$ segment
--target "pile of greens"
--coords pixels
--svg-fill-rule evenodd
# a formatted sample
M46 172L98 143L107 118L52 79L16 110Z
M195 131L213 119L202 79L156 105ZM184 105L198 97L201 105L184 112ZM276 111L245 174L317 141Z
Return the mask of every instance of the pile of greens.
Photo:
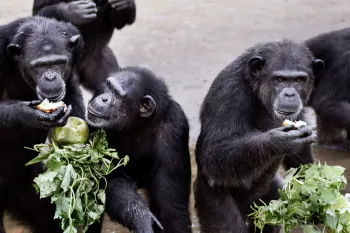
M253 212L250 216L254 219L255 225L262 230L265 225L283 225L284 232L290 232L291 229L299 226L303 227L305 233L315 233L319 232L338 233L350 233L350 197L347 193L344 197L340 192L341 189L345 188L347 183L346 179L343 175L345 168L338 166L332 166L317 164L311 164L309 165L304 165L298 168L289 170L284 181L284 186L282 190L279 190L280 195L280 199L271 201L268 206L264 203L260 206L254 203Z
M61 219L61 227L65 233L76 233L80 227L84 233L90 225L99 220L104 211L105 197L105 191L107 183L105 176L109 174L119 167L127 164L129 157L119 158L116 151L108 148L106 133L102 130L92 133L88 137L88 128L85 121L74 117L70 117L66 126L55 129L53 135L51 144L40 144L34 146L34 150L40 154L37 157L27 163L26 166L44 161L45 159L45 172L37 176L34 180L36 190L40 193L40 198L51 197L51 202L56 205L56 210L54 219Z

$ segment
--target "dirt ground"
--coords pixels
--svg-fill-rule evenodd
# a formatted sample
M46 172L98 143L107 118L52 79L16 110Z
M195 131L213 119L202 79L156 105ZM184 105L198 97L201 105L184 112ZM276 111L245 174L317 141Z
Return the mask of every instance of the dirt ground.
M138 11L137 19L134 25L116 33L111 42L111 46L122 65L147 65L163 78L167 83L173 96L183 106L191 125L191 145L195 142L200 128L198 117L200 105L212 81L220 70L230 62L246 48L258 42L287 38L298 40L302 40L320 33L345 27L350 26L350 9L348 0L251 0L247 1L233 0L136 0ZM0 5L0 23L6 23L18 17L31 14L32 0L1 0ZM338 164L346 167L349 163L349 158L347 154L330 153L316 148L317 157L326 160L330 164ZM116 229L113 223L106 222L103 232L126 232ZM314 121L311 114L309 120ZM87 100L90 94L85 94ZM196 221L194 217L194 226L196 226ZM195 165L193 174L195 178Z

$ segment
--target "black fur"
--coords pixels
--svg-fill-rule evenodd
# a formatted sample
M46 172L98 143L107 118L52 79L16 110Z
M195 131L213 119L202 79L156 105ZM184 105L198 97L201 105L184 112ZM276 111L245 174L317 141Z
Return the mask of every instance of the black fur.
M71 25L40 17L30 17L20 19L6 25L0 26L0 153L1 157L0 170L0 220L6 210L15 220L28 227L35 233L61 232L58 222L53 220L54 209L49 199L40 199L33 186L33 178L43 171L41 165L36 165L25 167L25 163L36 156L36 153L23 147L31 147L35 144L44 143L47 136L49 128L64 125L70 114L80 117L84 117L84 110L83 100L75 74L75 62L78 57L83 44L79 36L78 30ZM55 98L54 93L65 93L64 102L68 105L73 106L73 111L70 106L66 115L62 108L51 114L45 114L32 107L40 101L31 101L44 98ZM58 64L56 58L67 58L66 63ZM1 221L0 232L4 232ZM36 61L35 66L30 63ZM45 66L41 62L48 62Z
M199 218L202 233L243 233L254 232L254 226L250 220L249 229L246 224L252 202L261 199L268 203L270 200L278 198L277 188L280 187L280 178L275 174L283 161L287 169L305 163L313 162L310 144L316 139L309 126L296 129L289 127L281 127L284 119L297 120L303 120L303 106L309 98L314 80L314 75L322 70L323 64L321 60L315 60L310 52L304 45L285 40L280 42L273 42L257 45L249 49L224 69L214 81L202 105L200 116L201 124L201 129L196 148L196 158L198 166L198 174L195 184L195 205ZM278 232L280 227L265 227L264 232ZM283 111L290 115L282 115Z
M307 45L313 53L315 57L322 59L325 63L325 72L321 75L316 84L311 98L310 99L310 104L314 109L317 115L318 144L330 149L345 151L350 151L350 103L350 94L349 90L350 86L349 78L350 74L350 27L345 29L334 31L319 35L306 41Z
M87 122L94 127L106 128L110 147L115 148L121 157L129 155L131 160L127 166L116 170L108 179L107 198L106 210L111 219L120 223L137 233L151 233L156 232L191 233L191 225L188 208L190 191L191 172L190 157L188 145L189 135L189 126L185 115L179 104L174 101L168 92L167 86L150 71L144 68L134 67L127 67L108 78L106 87L89 102ZM140 188L144 188L148 191L150 202L150 210L145 202L135 191ZM157 223L157 218L165 230L160 230L160 225L155 223L152 230L152 222Z
M92 2L88 2L84 0L73 1L51 0L34 0L33 15L40 15L54 18L61 20L68 21L79 27L85 43L84 58L80 60L78 64L79 70L79 74L82 84L87 88L94 91L98 85L104 82L107 77L112 73L117 71L119 67L117 60L108 45L115 29L121 29L126 26L134 23L136 16L136 6L134 0L116 0L112 1L120 5L118 8L114 8L109 4L107 0L99 0Z

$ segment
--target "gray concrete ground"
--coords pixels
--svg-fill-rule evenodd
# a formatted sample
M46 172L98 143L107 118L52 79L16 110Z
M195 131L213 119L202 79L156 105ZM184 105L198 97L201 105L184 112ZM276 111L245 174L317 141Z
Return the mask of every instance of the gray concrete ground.
M285 38L302 40L322 32L350 26L350 5L348 0L219 0L136 0L138 8L137 20L134 25L116 33L111 42L111 46L122 65L137 65L142 64L150 67L166 81L174 98L182 105L190 121L191 127L191 142L194 143L200 128L198 118L200 105L212 81L220 70L230 62L246 48L257 42ZM0 23L6 23L20 16L30 15L32 0L1 0L0 5ZM103 232L117 232L110 222ZM343 154L336 162L346 163L349 159Z

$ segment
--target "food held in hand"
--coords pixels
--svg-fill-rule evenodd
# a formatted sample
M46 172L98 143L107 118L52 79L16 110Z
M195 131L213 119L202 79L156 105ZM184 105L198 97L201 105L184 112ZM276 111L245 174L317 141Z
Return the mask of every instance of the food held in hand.
M295 127L293 128L298 128L302 126L306 126L307 125L306 122L302 121L298 121L294 122L287 119L282 123L282 126L287 126L292 125Z
M56 143L60 145L72 144L79 143L84 143L88 140L89 132L89 131L87 123L83 120L79 118L75 117L69 117L66 125L62 127L58 127L54 128L52 135L52 140Z
M46 113L50 113L54 112L60 107L64 107L64 111L68 110L66 104L62 101L57 102L55 103L51 102L47 99L46 98L43 102L36 106L34 107L37 109Z

